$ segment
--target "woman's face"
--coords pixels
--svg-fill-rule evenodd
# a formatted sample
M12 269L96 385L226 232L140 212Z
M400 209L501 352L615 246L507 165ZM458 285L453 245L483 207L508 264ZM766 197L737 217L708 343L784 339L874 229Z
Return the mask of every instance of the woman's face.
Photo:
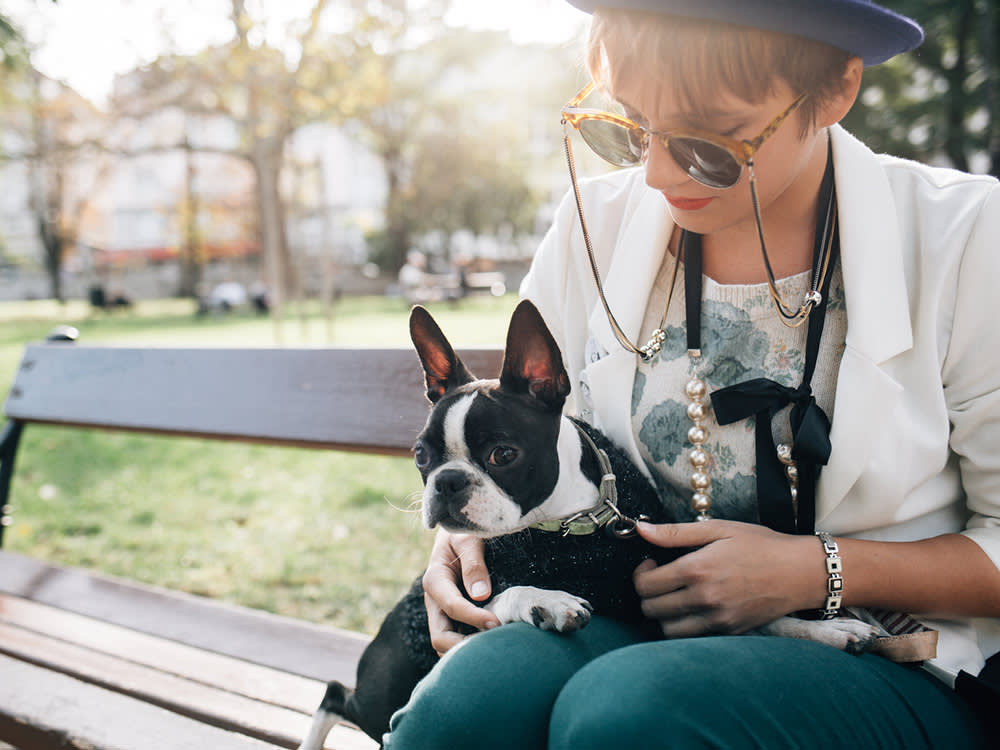
M714 92L705 112L694 114L670 94L670 86L653 86L636 80L617 87L614 94L629 117L648 128L659 130L682 127L706 130L740 140L756 138L800 93L781 83L768 97L755 102L747 102L730 93ZM725 190L709 188L693 180L674 160L658 139L652 138L645 163L646 183L664 195L673 219L682 228L705 235L745 225L755 226L749 185L749 169L745 167L739 183ZM794 204L808 198L814 201L818 187L816 167L819 159L825 164L825 139L820 137L821 129L813 126L802 138L800 119L794 112L762 146L753 160L762 212L772 221L781 220L783 206L794 212Z

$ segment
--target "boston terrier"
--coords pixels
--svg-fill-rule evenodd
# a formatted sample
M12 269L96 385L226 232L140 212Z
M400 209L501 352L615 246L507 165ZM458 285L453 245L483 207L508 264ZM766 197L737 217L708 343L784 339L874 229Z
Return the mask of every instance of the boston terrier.
M638 520L667 524L674 520L668 510L681 497L662 499L638 468L598 430L561 412L571 387L558 346L532 302L522 300L511 318L500 379L477 379L466 368L428 312L417 305L410 314L410 333L425 373L427 396L433 407L413 450L423 480L422 513L424 526L483 537L494 596L484 605L504 623L525 622L546 630L568 633L586 626L593 613L632 623L657 638L658 625L644 616L631 579L635 568L647 558L664 565L684 552L653 547L634 532ZM327 733L340 719L351 721L380 743L393 713L407 702L414 687L439 659L430 641L421 578L417 578L404 598L393 608L359 661L354 691L331 681L300 750L320 750ZM865 650L878 634L875 628L855 620L806 621L783 617L757 632L815 639L854 653Z

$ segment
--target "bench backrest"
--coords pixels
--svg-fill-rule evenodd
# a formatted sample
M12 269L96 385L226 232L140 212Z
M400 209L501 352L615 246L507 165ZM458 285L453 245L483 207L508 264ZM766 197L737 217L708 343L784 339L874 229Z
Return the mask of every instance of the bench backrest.
M399 455L408 454L429 410L419 359L412 349L274 349L136 348L85 346L62 342L28 345L5 404L5 414L15 421L91 427ZM460 350L459 354L472 372L485 377L496 377L502 363L501 349Z

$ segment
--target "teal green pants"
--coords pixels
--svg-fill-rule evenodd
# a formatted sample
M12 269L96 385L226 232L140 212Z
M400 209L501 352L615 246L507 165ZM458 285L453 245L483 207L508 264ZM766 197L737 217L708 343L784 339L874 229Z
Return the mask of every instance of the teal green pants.
M985 748L985 743L966 708L949 688L920 669L898 665L872 655L852 656L818 643L773 637L739 636L644 642L631 629L606 619L596 618L583 631L570 635L552 634L518 623L477 635L449 653L417 688L409 704L394 716L385 750L462 750L510 748L528 750L758 748L770 750L816 748L899 750Z

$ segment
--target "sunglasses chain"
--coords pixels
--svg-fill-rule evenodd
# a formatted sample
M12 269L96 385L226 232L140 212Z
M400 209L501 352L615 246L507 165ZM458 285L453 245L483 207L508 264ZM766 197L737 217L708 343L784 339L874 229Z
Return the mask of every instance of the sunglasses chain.
M779 293L765 243L759 199L757 194L753 160L747 163L751 194L756 226L768 283L769 293L780 320L786 327L797 328L808 320L810 312L823 301L821 289L830 269L831 250L838 213L837 205L832 193L827 203L822 235L825 241L823 251L818 263L814 264L811 289L806 293L803 303L797 311L792 310L785 302ZM832 159L828 144L828 160Z
M678 274L679 262L675 264L662 316L659 325L653 332L645 345L639 346L632 343L617 321L606 298L590 236L585 222L581 195L569 135L564 122L564 147L578 213L588 258L598 294L613 333L623 348L630 352L639 356L644 361L649 361L659 353L666 338L665 327L670 304Z

